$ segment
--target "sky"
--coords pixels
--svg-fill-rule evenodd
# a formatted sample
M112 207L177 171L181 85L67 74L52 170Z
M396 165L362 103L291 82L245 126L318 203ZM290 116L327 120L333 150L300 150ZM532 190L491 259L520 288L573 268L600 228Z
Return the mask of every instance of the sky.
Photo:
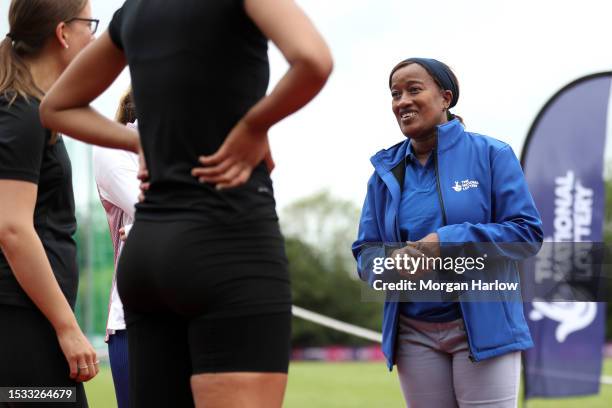
M580 77L597 72L612 70L612 56L608 44L612 36L612 2L607 0L558 1L540 0L448 0L426 1L400 0L296 0L329 43L336 66L325 88L307 107L276 125L270 131L271 145L277 166L272 175L279 209L302 197L326 188L335 196L362 205L367 181L373 170L368 158L375 153L404 139L391 112L391 101L387 83L390 69L400 60L414 56L436 58L450 65L460 81L461 91L460 99L453 111L463 117L467 130L492 136L509 143L519 156L525 137L536 115L549 98L563 86ZM81 143L72 141L70 145L77 205L84 205L95 190L91 183L88 151ZM96 108L109 117L114 116L119 97L130 81L127 69L106 93L93 103ZM124 2L120 0L92 0L93 16L101 20L99 32L105 31L114 11ZM288 65L272 43L269 52L271 68L270 90L286 70ZM9 0L0 0L0 33L8 32L7 16Z

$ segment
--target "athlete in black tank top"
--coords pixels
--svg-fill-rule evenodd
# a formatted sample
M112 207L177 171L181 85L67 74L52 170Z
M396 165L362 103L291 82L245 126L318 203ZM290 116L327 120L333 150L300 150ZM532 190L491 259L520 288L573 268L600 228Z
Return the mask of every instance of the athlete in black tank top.
M269 72L267 53L267 39L247 15L241 0L179 1L171 2L154 0L145 2L128 0L115 14L109 26L109 34L114 44L125 53L133 80L135 102L138 109L140 134L149 172L150 187L144 202L139 205L138 217L152 220L171 217L184 219L197 217L212 223L218 222L233 223L276 218L272 184L265 164L259 163L245 184L229 191L218 191L214 185L200 182L190 174L200 155L211 155L216 152L232 129L240 120L264 95L268 86Z
M268 169L273 167L266 133L271 126L308 103L319 92L331 71L331 57L325 43L299 8L290 0L212 0L148 1L128 0L115 15L109 29L84 54L48 94L41 106L41 116L49 126L87 142L138 152L140 143L136 135L91 110L87 105L112 83L127 63L130 67L139 121L139 129L151 185L144 202L138 206L135 223L121 257L118 275L119 290L126 310L128 328L132 403L136 406L224 406L281 407L285 388L290 336L290 290L282 237L279 232ZM267 38L275 42L291 66L270 94L265 96L268 81ZM192 171L199 159L205 166Z

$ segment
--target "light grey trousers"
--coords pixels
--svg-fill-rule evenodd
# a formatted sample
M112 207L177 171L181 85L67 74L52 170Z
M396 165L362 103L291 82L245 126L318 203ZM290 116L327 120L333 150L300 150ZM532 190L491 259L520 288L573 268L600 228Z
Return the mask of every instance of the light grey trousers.
M520 377L521 355L518 351L478 362L472 362L469 358L469 350L463 320L461 319L446 323L434 323L420 321L400 316L396 355L396 361L400 382L407 406L411 408L517 408Z

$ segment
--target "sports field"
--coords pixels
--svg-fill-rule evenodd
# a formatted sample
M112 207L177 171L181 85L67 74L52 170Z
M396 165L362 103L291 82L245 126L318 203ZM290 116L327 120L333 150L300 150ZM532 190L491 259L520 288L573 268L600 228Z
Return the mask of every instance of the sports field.
M290 378L284 407L289 408L375 408L404 407L396 375L388 373L383 363L340 363L296 362L290 366ZM534 400L529 402L528 408L608 408L612 406L612 385L602 385L600 396L552 400ZM109 366L104 366L99 376L86 386L89 404L93 408L111 408L116 406ZM612 377L612 360L606 360L604 368L605 374Z

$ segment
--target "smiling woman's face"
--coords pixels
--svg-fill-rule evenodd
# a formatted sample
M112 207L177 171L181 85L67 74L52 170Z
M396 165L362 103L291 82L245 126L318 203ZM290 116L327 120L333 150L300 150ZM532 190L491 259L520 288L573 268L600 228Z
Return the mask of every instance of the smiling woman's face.
M447 122L446 112L452 98L452 91L442 91L435 81L423 67L415 62L395 70L391 78L392 109L402 132L406 136L416 140L427 138L435 130L436 126Z

